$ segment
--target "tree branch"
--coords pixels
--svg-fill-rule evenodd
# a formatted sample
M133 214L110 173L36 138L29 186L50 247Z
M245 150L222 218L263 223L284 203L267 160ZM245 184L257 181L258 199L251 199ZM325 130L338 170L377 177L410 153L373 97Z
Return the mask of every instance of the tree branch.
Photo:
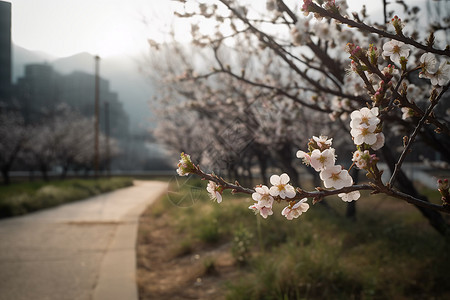
M300 200L304 198L313 198L313 204L321 201L326 197L343 193L349 193L355 191L367 190L373 193L382 193L405 201L412 204L423 207L450 214L450 206L436 204L424 201L407 194L398 191L393 189L388 186L378 186L374 184L362 184L358 185L353 185L348 187L344 187L340 189L328 190L319 187L314 191L306 191L300 188L296 188L296 195L292 198L287 198L283 199L278 196L273 197L275 201L280 202L284 201L289 202ZM237 181L233 184L214 174L209 174L202 171L199 165L194 165L194 169L191 173L199 176L204 180L209 180L214 182L223 187L223 189L230 189L233 194L238 193L242 193L252 195L256 190L241 186Z
M443 50L434 48L417 42L413 39L407 37L389 33L379 29L369 26L362 22L357 22L349 19L345 17L338 13L333 12L325 9L314 3L311 3L309 7L309 11L319 14L324 17L332 18L350 26L350 27L354 27L364 31L376 34L380 36L392 39L406 43L415 47L423 50L427 52L433 53L450 57L450 50L448 47Z

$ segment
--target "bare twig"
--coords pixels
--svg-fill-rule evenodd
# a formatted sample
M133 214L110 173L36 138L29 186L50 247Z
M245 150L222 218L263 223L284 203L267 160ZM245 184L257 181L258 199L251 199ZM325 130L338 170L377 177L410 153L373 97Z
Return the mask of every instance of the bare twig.
M381 36L403 42L410 45L428 52L446 56L450 57L450 49L447 48L443 50L434 48L430 46L424 45L415 41L414 39L403 36L392 34L368 25L362 22L357 22L349 19L345 17L338 13L333 12L325 9L314 3L311 3L309 9L313 12L317 13L325 17L332 18L340 22L367 32L377 34Z
M395 165L394 171L389 181L389 186L392 186L394 183L397 175L407 154L408 154L412 144L413 144L417 135L420 131L422 127L425 123L428 117L431 113L434 108L437 104L440 96L442 96L442 93L434 99L432 99L431 103L415 128L413 132L408 139L405 146L403 151L398 161Z

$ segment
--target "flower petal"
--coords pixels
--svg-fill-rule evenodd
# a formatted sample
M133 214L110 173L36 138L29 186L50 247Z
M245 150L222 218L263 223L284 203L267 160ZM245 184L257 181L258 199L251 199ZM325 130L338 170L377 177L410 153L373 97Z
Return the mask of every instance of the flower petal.
M272 185L276 185L280 184L280 176L276 175L272 175L270 178L270 182Z
M270 195L275 197L279 195L280 193L279 189L277 188L279 187L273 186L272 186L269 191Z
M285 173L283 173L280 177L280 183L283 184L287 184L290 180L289 176Z

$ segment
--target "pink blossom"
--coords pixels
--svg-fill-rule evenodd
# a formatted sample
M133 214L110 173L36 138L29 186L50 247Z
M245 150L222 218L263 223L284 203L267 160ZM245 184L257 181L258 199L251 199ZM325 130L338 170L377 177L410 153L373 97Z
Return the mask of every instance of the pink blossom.
M309 204L304 202L308 201L307 200L307 198L303 198L292 206L292 208L290 205L286 207L282 210L282 215L286 217L289 220L291 220L298 217L304 212L306 212L309 208Z
M273 214L273 212L272 207L270 207L260 206L257 202L249 207L249 209L253 210L254 213L257 214L259 213L263 218L267 218L268 216Z

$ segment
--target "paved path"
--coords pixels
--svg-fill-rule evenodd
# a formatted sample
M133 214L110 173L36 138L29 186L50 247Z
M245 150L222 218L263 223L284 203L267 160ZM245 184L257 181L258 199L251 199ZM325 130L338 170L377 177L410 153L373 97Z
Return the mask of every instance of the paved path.
M134 186L51 209L15 218L0 221L0 300L45 299L65 300L84 299L133 300L137 299L137 289L135 279L135 246L139 213L166 191L167 183L147 181L136 181Z

